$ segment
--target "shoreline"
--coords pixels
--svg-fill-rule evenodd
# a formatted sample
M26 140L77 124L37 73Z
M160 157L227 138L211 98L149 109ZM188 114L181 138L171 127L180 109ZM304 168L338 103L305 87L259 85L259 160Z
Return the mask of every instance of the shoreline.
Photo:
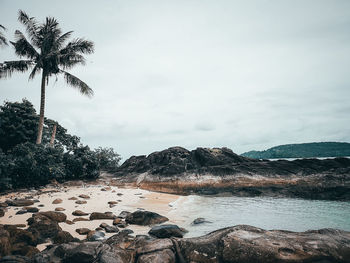
M77 218L88 221L78 221L73 224L69 224L60 221L59 225L63 231L68 231L72 236L81 240L85 239L87 235L80 235L75 230L79 228L86 228L93 230L97 228L103 223L111 225L112 221L107 219L97 220L89 220L89 216L93 212L111 212L116 215L120 214L123 211L133 212L139 210L147 210L167 216L172 209L172 207L168 205L176 200L181 196L177 195L153 192L137 188L125 188L113 186L109 186L108 183L98 184L88 184L81 182L80 186L75 185L71 186L57 185L53 187L49 186L39 190L21 191L8 193L0 196L0 204L9 199L26 199L30 197L39 201L30 207L37 207L40 212L53 211L57 208L64 208L63 213L67 215L67 220L72 221ZM26 220L32 216L32 213L16 214L22 207L9 206L5 208L5 215L0 218L0 224L7 225L26 224L25 229L28 225ZM147 234L150 229L149 226L128 225L128 229L134 230L134 235L138 235ZM80 210L88 214L85 216L75 216L71 213L76 210ZM67 200L72 197L76 197L79 200L88 202L85 204L75 204L76 200ZM170 217L168 223L173 224L179 224L175 217ZM88 199L84 199L79 197L82 193L91 197ZM51 204L55 199L61 199L63 202L56 204ZM109 201L119 202L114 207L110 207ZM116 233L104 233L107 238ZM38 246L39 250L46 248L42 244ZM109 189L105 191L100 191L102 190ZM46 245L51 243L44 243ZM44 205L44 207L39 206Z

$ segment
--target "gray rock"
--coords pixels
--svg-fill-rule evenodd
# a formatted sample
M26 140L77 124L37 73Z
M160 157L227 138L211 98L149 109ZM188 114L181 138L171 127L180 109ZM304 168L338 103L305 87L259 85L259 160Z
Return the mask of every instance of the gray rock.
M160 238L164 238L177 237L182 238L184 233L182 231L177 225L169 224L165 224L163 225L155 226L151 228L151 229L148 233L153 236Z

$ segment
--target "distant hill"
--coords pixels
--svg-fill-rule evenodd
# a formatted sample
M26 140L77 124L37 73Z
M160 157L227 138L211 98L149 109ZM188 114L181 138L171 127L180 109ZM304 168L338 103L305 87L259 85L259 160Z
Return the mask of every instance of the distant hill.
M314 143L290 144L273 147L267 150L261 151L251 151L241 154L241 156L257 159L262 159L285 158L299 158L322 157L337 157L350 156L350 143L336 142L316 142Z

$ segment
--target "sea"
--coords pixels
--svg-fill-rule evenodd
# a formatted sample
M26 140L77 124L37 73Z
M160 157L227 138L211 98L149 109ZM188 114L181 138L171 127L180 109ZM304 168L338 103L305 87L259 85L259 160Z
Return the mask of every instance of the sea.
M185 237L193 237L200 236L221 228L237 225L245 224L269 230L275 229L295 231L297 232L327 228L333 228L350 231L350 202L338 201L309 200L294 198L249 197L220 197L191 195L181 197L176 201L170 205L174 208L170 213L174 213L175 217L179 218L180 225L189 231ZM197 225L192 223L195 218L204 218L207 222Z

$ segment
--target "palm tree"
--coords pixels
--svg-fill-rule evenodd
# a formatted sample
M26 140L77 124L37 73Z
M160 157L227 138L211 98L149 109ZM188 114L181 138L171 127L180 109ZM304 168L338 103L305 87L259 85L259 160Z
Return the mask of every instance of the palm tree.
M5 37L1 31L0 32L0 46L7 45L8 45L7 41ZM0 23L0 29L5 31L7 29L2 25Z
M41 89L40 114L36 144L41 144L44 120L45 100L45 89L50 77L62 74L67 84L79 90L83 95L92 96L94 91L88 85L78 78L64 70L69 69L76 65L80 64L85 65L85 61L84 54L90 54L94 52L94 46L93 42L79 38L74 39L65 45L64 44L70 37L73 31L62 33L57 20L51 17L47 17L44 23L39 24L34 17L30 17L23 11L19 9L18 20L25 26L29 41L21 31L15 30L15 42L10 42L13 46L17 55L21 58L24 57L25 59L14 61L6 61L0 65L0 78L10 78L13 72L24 72L31 70L29 77L29 81L36 75L41 73Z

